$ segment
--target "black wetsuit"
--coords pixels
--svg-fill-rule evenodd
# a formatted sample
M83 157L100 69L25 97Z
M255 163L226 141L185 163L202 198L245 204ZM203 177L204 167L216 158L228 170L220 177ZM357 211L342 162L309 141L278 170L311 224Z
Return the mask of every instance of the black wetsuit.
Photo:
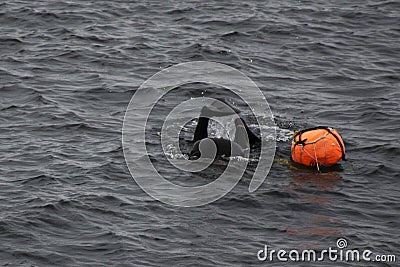
M214 142L216 146L216 156L223 156L227 157L236 156L245 156L245 150L249 148L248 145L252 145L261 141L248 127L245 122L241 119L236 119L235 121L236 129L234 141L222 138L208 138L208 128L209 118L200 116L196 128L193 141L195 142L191 151L189 155L191 159L195 159L201 157L200 146L202 140L208 139Z

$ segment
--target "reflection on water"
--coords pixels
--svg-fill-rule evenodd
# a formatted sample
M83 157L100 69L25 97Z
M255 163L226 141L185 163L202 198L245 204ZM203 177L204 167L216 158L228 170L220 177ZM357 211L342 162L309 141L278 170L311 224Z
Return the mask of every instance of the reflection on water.
M330 215L322 215L318 213L321 212L321 213L335 202L337 195L333 194L339 191L343 178L335 171L322 173L310 170L297 169L293 167L293 171L291 173L291 181L288 185L284 186L284 189L293 196L294 204L298 204L305 208L305 205L312 205L313 209L313 214L309 216L302 216L298 219L304 222L297 228L287 228L286 230L289 234L305 236L333 236L331 235L338 236L342 234L342 230L338 226L339 220L331 215L333 214L329 213Z

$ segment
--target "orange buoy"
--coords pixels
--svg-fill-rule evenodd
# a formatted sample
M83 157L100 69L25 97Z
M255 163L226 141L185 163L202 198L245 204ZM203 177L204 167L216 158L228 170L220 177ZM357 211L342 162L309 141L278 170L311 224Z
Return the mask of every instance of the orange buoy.
M332 128L320 126L295 132L293 136L291 151L291 158L294 162L311 167L317 166L318 171L320 166L328 167L334 165L342 159L345 160L345 149L343 140L339 133Z

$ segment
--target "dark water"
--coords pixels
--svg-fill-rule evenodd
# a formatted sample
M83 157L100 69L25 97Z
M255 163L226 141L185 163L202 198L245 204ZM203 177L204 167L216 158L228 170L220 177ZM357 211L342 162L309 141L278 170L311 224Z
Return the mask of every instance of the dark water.
M248 1L242 3L230 1L45 1L1 1L0 6L0 136L1 144L0 173L0 263L6 266L238 266L265 265L257 260L256 253L266 244L275 249L334 247L339 236L346 238L351 248L370 249L375 253L400 255L399 179L400 81L400 5L398 1ZM275 163L267 179L258 191L250 194L247 190L250 177L245 177L231 193L214 203L196 208L178 208L163 204L149 197L133 181L126 166L121 145L121 132L124 113L130 99L142 82L161 69L171 65L196 60L216 61L237 68L253 79L264 93L275 116L279 139ZM314 125L327 125L335 128L344 136L349 160L341 164L342 171L318 173L293 168L285 161L290 155L290 131ZM355 266L355 263L288 263L292 266ZM170 109L179 104L180 97L178 92L162 105ZM362 266L397 266L393 263L367 263ZM177 171L174 175L182 181L190 175ZM279 261L269 266L283 266Z

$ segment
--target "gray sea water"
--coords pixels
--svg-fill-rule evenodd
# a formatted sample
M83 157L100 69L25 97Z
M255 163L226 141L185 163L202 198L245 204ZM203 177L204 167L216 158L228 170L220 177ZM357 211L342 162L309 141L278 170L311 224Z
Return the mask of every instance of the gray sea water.
M316 266L397 266L400 255L399 153L400 113L400 3L396 1L256 1L132 1L18 0L0 2L0 262L4 266ZM251 175L245 175L233 191L214 203L196 208L182 208L170 206L153 199L143 192L131 177L124 159L121 141L122 122L129 101L140 84L160 70L170 65L197 60L214 61L237 68L256 82L268 100L278 128L276 161L261 188L250 195L247 189ZM337 129L345 139L348 161L341 163L341 170L320 173L296 168L286 161L290 158L290 134L293 130L324 124ZM266 245L275 250L336 247L337 238L345 238L350 248L368 249L377 254L397 254L397 263L379 263L329 262L306 263L260 262L256 253ZM196 95L195 83L182 90L173 91L152 113L153 118L161 117L184 99ZM175 171L168 173L179 182L208 183L212 177ZM235 96L210 86L206 90L209 96L226 98L240 109L246 109ZM161 170L171 170L169 162L154 151L152 155ZM157 124L148 140L149 146L158 146ZM214 166L216 174L221 168Z

